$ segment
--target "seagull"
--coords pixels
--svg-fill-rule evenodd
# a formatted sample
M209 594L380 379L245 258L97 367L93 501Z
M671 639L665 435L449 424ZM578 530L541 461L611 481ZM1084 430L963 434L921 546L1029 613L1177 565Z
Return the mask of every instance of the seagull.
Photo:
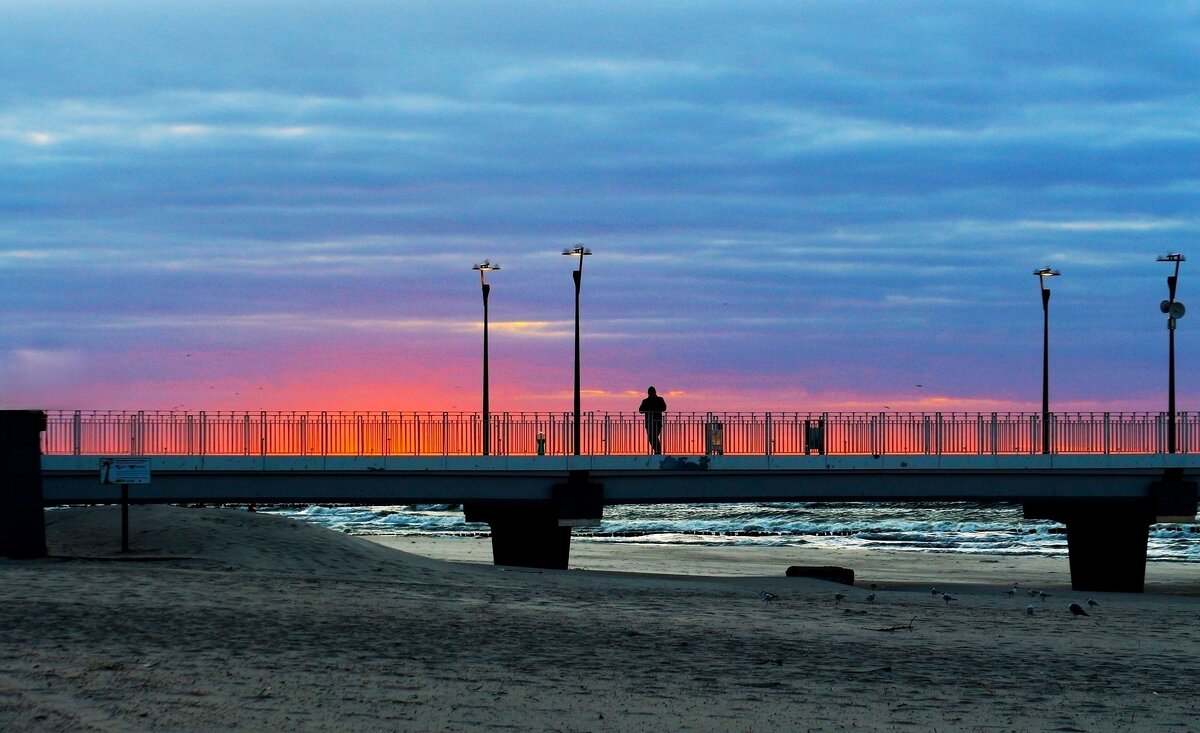
M1043 601L1050 595L1044 591L1040 591L1038 594L1039 599Z
M952 596L948 593L943 593L941 598L946 602L947 606L951 600L958 600Z
M762 590L760 594L765 603L769 604L771 601L776 600L778 596L768 591Z
M1076 602L1072 602L1068 607L1068 609L1074 617L1082 616L1086 617L1090 615Z
M1089 607L1099 607L1100 604L1094 600L1089 598L1086 602Z
M1008 590L1004 592L1004 594L1011 598L1015 596L1015 592L1016 592L1015 588Z
M835 603L839 603L839 605L842 600L844 600L846 596L842 593L841 594L840 592L835 594L834 599L835 597Z
M931 588L931 595L935 596L939 594L939 591L934 587L935 588Z
M1029 589L1026 594L1030 597L1036 597L1038 592L1034 589Z
M1032 616L1035 614L1035 607L1030 603L1025 610L1027 615Z
M866 601L869 605L870 604L874 602L876 598L876 594L875 593L871 593L866 597Z

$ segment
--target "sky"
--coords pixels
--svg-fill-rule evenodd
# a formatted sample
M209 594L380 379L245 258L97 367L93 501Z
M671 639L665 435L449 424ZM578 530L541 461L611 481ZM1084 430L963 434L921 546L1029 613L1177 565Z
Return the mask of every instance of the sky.
M0 9L0 401L2 409L479 411L481 404L483 308L476 262L495 261L489 302L490 400L492 412L572 410L575 296L567 247L587 245L580 296L583 410L630 411L654 384L674 411L1037 411L1041 402L1042 312L1036 267L1051 266L1050 409L1062 411L1165 411L1168 357L1166 252L1196 255L1181 266L1177 299L1189 304L1200 284L1200 72L1200 4L1085 2L508 2L6 0ZM1200 410L1200 319L1177 321L1178 409Z

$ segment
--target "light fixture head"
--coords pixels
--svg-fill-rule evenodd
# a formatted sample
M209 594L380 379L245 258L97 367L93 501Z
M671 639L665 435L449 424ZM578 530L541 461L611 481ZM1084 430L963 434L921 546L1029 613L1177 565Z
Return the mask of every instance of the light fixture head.
M592 254L591 250L581 245L575 245L573 248L564 248L561 254L571 256L584 256Z
M1186 257L1180 253L1170 253L1158 256L1156 261L1163 262L1179 262L1186 261Z
M501 269L499 263L493 263L488 260L484 260L483 263L475 264L472 269L476 271L486 272L487 271L497 271Z
M1062 274L1057 270L1055 270L1048 267L1044 267L1036 270L1032 273L1041 278L1059 276Z

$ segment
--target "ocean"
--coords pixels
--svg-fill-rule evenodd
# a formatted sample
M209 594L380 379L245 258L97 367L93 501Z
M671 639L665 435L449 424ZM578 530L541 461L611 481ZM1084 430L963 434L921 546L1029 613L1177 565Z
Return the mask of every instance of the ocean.
M980 555L1030 555L1067 556L1067 539L1064 528L1056 522L1024 519L1020 504L940 503L802 503L668 504L605 507L605 517L598 527L575 528L572 536L604 542L656 544L798 546L826 549L849 548ZM259 511L277 513L350 534L430 535L444 537L478 537L488 534L488 525L466 523L459 505L398 505L370 506L259 507ZM1156 524L1149 529L1148 558L1155 561L1200 562L1200 524Z

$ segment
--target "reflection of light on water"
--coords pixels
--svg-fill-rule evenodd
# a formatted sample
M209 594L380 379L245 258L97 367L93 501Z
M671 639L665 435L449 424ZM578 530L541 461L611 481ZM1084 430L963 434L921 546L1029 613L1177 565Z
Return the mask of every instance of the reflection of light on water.
M1058 557L1067 555L1067 539L1062 526L1050 521L1024 519L1020 505L951 503L927 504L825 503L777 503L621 506L606 507L604 521L596 528L576 528L573 535L596 542L712 546L810 547L816 549L854 549L1003 556L1037 555ZM349 533L478 537L489 533L488 525L466 523L459 505L427 505L419 506L335 507L328 506L260 508ZM1200 562L1200 525L1168 524L1151 526L1147 557L1154 560Z

